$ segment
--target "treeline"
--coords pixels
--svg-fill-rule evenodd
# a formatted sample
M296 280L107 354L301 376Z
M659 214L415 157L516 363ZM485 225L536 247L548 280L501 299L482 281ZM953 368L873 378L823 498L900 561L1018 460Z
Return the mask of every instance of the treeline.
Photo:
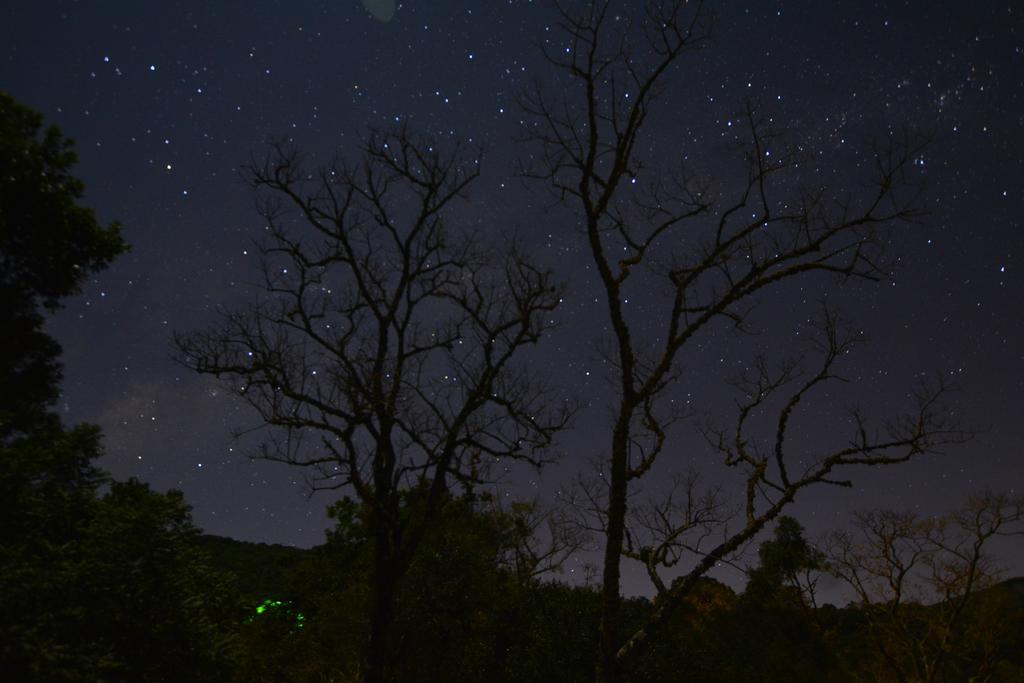
M372 546L361 518L366 513L347 499L331 508L336 522L325 544L307 551L199 535L179 494L158 495L137 482L113 483L104 495L81 487L74 505L57 508L57 499L38 499L47 509L72 514L78 519L59 536L43 527L22 530L21 542L5 544L3 559L3 654L10 681L352 681L361 678L372 593ZM713 579L703 579L636 661L622 673L630 681L774 681L1019 680L1024 670L1024 579L1010 580L974 594L958 623L947 631L945 604L905 604L899 620L884 621L893 606L852 603L844 608L815 605L814 580L827 568L824 556L807 543L796 520L784 517L760 549L742 594ZM429 532L398 597L388 678L401 681L592 681L601 596L595 588L534 576L520 560L524 548L536 542L530 505L501 509L490 500L451 499L443 521ZM646 623L655 604L645 599L624 600L624 629L632 629ZM895 666L910 672L941 651L947 658L934 677L897 677ZM898 634L890 633L887 652L876 641L889 628L914 635L913 647L898 650ZM403 510L415 511L415 491L404 498Z
M947 643L929 640L945 629L945 604L904 604L900 622L878 620L890 605L815 606L813 592L796 575L821 575L813 567L824 558L808 545L797 522L785 517L762 545L745 590L740 593L713 579L704 579L673 614L671 624L623 674L632 681L897 681L899 669L910 680L958 681L973 680L1012 681L1024 676L1024 579L1009 580L975 594ZM401 591L389 677L411 681L592 681L600 611L597 589L517 574L513 557L525 540L516 511L499 510L487 501L457 500L426 543ZM358 681L369 617L371 551L357 517L341 518L328 543L304 553L270 592L248 591L249 614L238 629L234 664L236 681ZM219 541L219 557L234 567L280 566L280 548ZM626 630L647 622L653 603L637 598L624 601ZM875 640L889 628L914 633L914 646L899 650L898 637L890 632L887 652ZM925 661L945 648L947 659L930 679L924 673Z

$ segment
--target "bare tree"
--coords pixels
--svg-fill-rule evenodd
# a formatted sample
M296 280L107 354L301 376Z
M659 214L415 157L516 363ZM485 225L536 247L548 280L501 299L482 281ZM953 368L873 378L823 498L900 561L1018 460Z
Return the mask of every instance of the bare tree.
M589 539L585 532L567 516L566 511L558 507L546 507L536 502L530 503L518 502L512 504L508 513L514 525L514 543L505 556L505 564L512 570L519 584L526 584L545 574L560 573L569 559L587 546Z
M531 265L514 248L500 254L460 235L448 225L448 215L479 172L479 160L457 147L449 152L400 128L368 136L359 163L310 170L297 153L280 146L245 170L258 196L268 235L260 248L263 259L263 292L257 304L228 314L216 328L176 338L184 362L199 372L224 378L227 386L254 407L269 432L258 456L306 468L313 489L346 489L365 505L374 549L373 600L364 680L383 681L398 587L427 528L438 518L450 487L474 488L507 460L542 465L554 434L566 424L570 411L515 359L547 330L560 295L549 273ZM413 511L400 510L400 493L416 485L426 490Z
M710 544L706 535L699 548L678 541L722 520L719 497L701 503L684 490L673 499L633 518L652 541L639 543L630 535L630 498L665 451L671 425L684 416L672 406L669 389L682 381L678 362L685 349L720 320L742 326L757 295L780 282L819 274L876 280L885 274L885 229L918 216L918 195L906 176L921 148L910 136L897 136L875 153L874 185L857 197L815 186L794 193L790 179L801 159L770 132L753 105L746 110L745 174L718 190L687 175L649 166L641 150L667 146L642 138L645 123L681 57L708 41L711 14L701 1L655 0L643 3L638 19L635 7L614 10L609 0L571 4L555 0L562 40L546 54L558 88L540 84L523 95L521 105L528 117L522 135L540 151L523 169L524 175L549 185L557 202L576 211L603 293L611 334L614 399L607 459L600 464L602 484L581 494L582 505L600 509L596 526L604 536L602 614L597 679L613 682L622 662L636 653L704 573L749 541L806 487L819 483L850 485L832 474L847 466L899 463L962 436L944 421L937 400L942 387L920 393L918 404L888 430L873 431L858 414L851 440L799 467L786 460L793 412L824 384L839 380L833 366L853 341L840 336L832 314L826 314L817 370L793 362L777 370L761 362L746 379L746 396L734 431L709 429L706 434L729 466L744 472L743 523ZM643 562L659 593L652 623L620 641L620 566L623 556ZM749 416L769 408L769 397L780 402L774 447L763 453L749 445ZM656 567L676 566L677 576L671 582L658 578ZM694 561L679 574L679 552L685 550ZM645 321L632 316L627 301L644 310Z
M828 541L829 570L853 589L883 667L872 674L879 680L892 679L900 682L941 680L942 671L958 655L975 645L980 653L978 670L970 672L973 680L987 680L987 653L998 629L998 620L985 620L985 626L974 634L976 642L967 637L972 605L976 606L978 592L992 586L998 579L998 569L989 553L991 541L1001 536L1024 535L1024 498L989 492L970 497L959 510L941 517L923 517L913 513L882 510L857 514L854 534L842 532L833 534Z

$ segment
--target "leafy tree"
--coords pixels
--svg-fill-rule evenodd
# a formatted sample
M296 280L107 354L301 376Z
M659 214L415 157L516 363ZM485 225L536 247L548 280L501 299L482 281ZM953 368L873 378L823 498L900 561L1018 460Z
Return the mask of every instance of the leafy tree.
M60 544L52 538L25 537L3 547L1 588L4 595L5 671L19 680L75 681L106 680L199 681L223 675L231 661L234 626L241 617L230 586L222 575L209 568L207 556L194 546L196 531L180 493L156 494L139 481L112 482L106 495L85 500L75 507L79 517L73 530Z
M817 574L825 569L825 558L821 552L809 544L798 521L788 516L782 516L777 521L772 538L763 542L758 548L759 564L748 572L748 583L744 592L745 599L762 603L781 600L805 609L818 607L815 600L815 589L817 582Z
M749 579L743 595L737 596L726 586L705 576L682 600L665 628L658 631L645 651L622 674L625 680L771 681L804 681L839 680L837 660L831 652L823 630L818 626L812 600L805 598L805 575L820 565L820 555L807 543L799 523L791 517L780 517L772 536L759 546L759 564L748 572ZM650 617L650 607L635 623L639 627Z
M56 632L61 630L67 607L75 604L76 595L68 576L68 549L76 544L93 511L97 490L107 477L91 463L101 452L99 430L93 427L83 426L70 430L63 429L56 418L51 418L45 431L37 427L32 433L0 446L0 486L2 497L2 538L0 542L0 654L6 671L23 680L68 680L69 673L81 668L86 655L75 650L71 644L60 642Z
M0 654L6 679L27 681L200 680L219 677L228 662L232 637L230 591L194 545L195 530L180 493L156 494L137 481L113 482L94 462L102 453L100 430L91 424L66 428L51 410L60 382L59 345L43 332L44 314L60 308L62 298L78 293L83 280L125 249L117 224L101 227L90 209L78 205L83 185L70 174L75 158L72 144L54 126L42 131L42 117L0 92L0 330L0 540Z
M726 639L743 643L744 656L732 662L731 671L734 680L769 680L816 681L825 679L828 672L836 668L837 662L816 619L815 589L819 573L824 569L824 555L805 540L803 527L793 517L781 516L777 521L772 537L762 542L758 549L759 564L748 572L748 582L727 630Z
M56 416L49 416L45 423L38 423L33 432L0 446L0 543L6 547L26 539L45 540L56 545L66 542L78 532L84 510L90 505L99 486L106 481L106 475L92 463L102 453L100 429L90 425L81 425L69 430L63 428Z
M112 482L110 489L99 501L96 512L79 540L79 549L69 560L82 571L79 590L90 608L82 631L97 640L102 640L119 661L118 679L126 680L174 681L223 679L233 662L235 634L242 613L232 580L212 567L208 556L195 544L199 532L192 522L190 510L181 493L173 490L162 494L151 491L147 485L133 479L125 482Z
M569 417L562 401L550 398L542 383L519 362L523 354L546 330L560 295L549 274L512 250L499 255L461 234L449 224L452 209L479 173L479 160L400 128L369 136L356 163L311 170L294 152L279 148L246 171L259 195L268 230L263 249L265 290L253 306L229 314L218 328L178 338L183 361L199 372L226 378L228 388L250 403L271 430L260 455L307 469L315 488L346 489L359 501L374 553L365 681L385 680L394 649L393 630L400 585L415 561L419 546L441 516L453 486L471 491L496 466L522 460L538 466L547 458L547 446ZM403 490L425 487L413 510L402 508Z
M83 184L70 173L77 159L71 140L64 138L57 126L42 128L42 116L16 102L9 94L0 91L0 277L0 356L0 442L8 442L16 433L24 433L41 420L46 421L45 409L56 399L60 380L59 345L43 331L43 312L59 309L61 299L79 292L82 283L91 273L105 268L112 259L126 249L117 223L104 227L98 223L92 210L78 204L83 194Z
M91 210L78 205L83 185L70 174L76 159L71 141L64 138L55 126L42 131L42 117L0 91L0 330L0 511L0 573L8 583L2 593L0 638L5 661L23 661L32 654L32 643L46 631L36 617L43 615L31 604L19 605L19 600L53 593L47 581L57 579L51 570L62 549L75 540L105 476L92 462L101 454L99 430L89 424L66 429L49 408L58 395L61 373L58 343L43 332L44 312L59 309L61 298L77 293L83 280L125 249L117 224L100 227Z
M523 173L549 186L556 201L574 212L599 283L610 338L607 348L612 387L606 455L596 466L600 475L584 490L582 507L604 538L601 640L595 669L599 681L615 681L624 663L641 651L706 572L755 537L808 486L852 484L839 473L853 466L898 464L963 436L949 426L936 402L942 387L924 389L904 416L892 416L891 431L877 430L859 414L851 415L852 436L801 465L791 453L793 414L839 378L837 363L859 339L844 333L829 310L819 325L819 344L803 356L779 365L756 360L738 381L742 395L736 427L711 426L704 431L709 444L742 479L738 486L743 522L725 530L723 496L678 490L640 509L630 504L643 480L658 471L673 426L684 416L670 390L685 380L680 368L684 354L719 324L743 328L756 301L782 282L826 276L874 280L886 273L886 231L921 214L910 172L921 143L896 135L876 152L870 188L859 194L813 184L801 189L800 149L787 147L752 104L741 118L748 140L735 181L713 184L663 161L671 141L650 139L646 127L685 56L708 43L712 18L708 4L684 0L620 3L603 0L573 3L556 1L560 49L546 53L551 78L523 94L524 139L536 146ZM620 612L620 574L624 557L643 563L659 594L649 624L625 634ZM750 433L767 410L777 414L769 437Z

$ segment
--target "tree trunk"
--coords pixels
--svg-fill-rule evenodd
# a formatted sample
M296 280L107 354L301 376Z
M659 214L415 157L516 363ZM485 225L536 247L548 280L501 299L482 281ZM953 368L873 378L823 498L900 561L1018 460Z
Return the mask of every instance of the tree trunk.
M366 659L366 665L363 679L365 683L384 683L389 680L387 668L392 652L391 646L398 586L400 575L392 547L390 536L386 530L375 533L373 588L370 631Z
M609 487L608 511L603 571L601 618L599 636L599 648L595 677L598 683L615 683L618 679L618 670L616 656L618 645L620 602L620 565L623 545L627 496L627 471L629 415L623 410L618 419L614 430Z

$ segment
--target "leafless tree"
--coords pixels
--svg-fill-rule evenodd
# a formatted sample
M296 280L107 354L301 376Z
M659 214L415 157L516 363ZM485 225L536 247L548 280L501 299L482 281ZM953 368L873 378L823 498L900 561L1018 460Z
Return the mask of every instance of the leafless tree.
M854 591L883 666L872 674L879 680L889 679L901 682L941 680L943 669L967 649L978 645L980 667L972 673L972 680L986 680L986 653L998 629L997 620L986 621L984 627L968 639L969 613L979 591L991 587L998 579L998 569L989 553L991 541L1001 536L1024 535L1024 499L1006 494L987 492L969 498L959 510L941 517L926 517L910 512L883 510L861 513L856 516L856 533L833 533L828 542L829 569Z
M514 538L515 542L506 555L505 563L513 571L519 584L526 584L543 575L562 572L567 561L587 546L589 539L585 531L567 517L566 511L559 507L548 507L536 502L530 503L518 502L512 504L509 512L515 528Z
M716 545L736 511L727 502L721 486L703 487L699 471L692 469L684 474L673 474L668 485L648 494L636 487L630 491L631 498L623 533L622 556L641 564L659 597L667 596L670 590L666 576L694 556L701 556L708 546ZM561 496L566 509L578 513L570 520L589 538L605 538L608 533L608 519L610 482L604 471L604 462L594 462L595 473L580 477Z
M922 392L910 414L893 421L891 430L874 430L856 414L852 440L800 467L787 461L787 440L794 411L825 383L839 381L833 366L851 342L840 337L830 315L824 325L818 370L791 363L776 372L767 362L754 367L736 428L730 433L709 428L707 435L728 466L744 471L743 522L712 543L685 549L695 560L669 583L655 576L654 566L679 565L679 539L720 520L717 500L703 506L683 492L669 502L631 518L663 541L639 544L630 536L630 502L642 479L654 470L666 448L671 425L682 417L669 400L669 389L682 381L678 362L684 350L721 320L742 327L758 294L783 281L818 275L872 280L885 275L886 229L919 216L918 194L907 176L921 148L911 136L896 135L874 153L874 184L858 196L817 187L793 190L802 157L770 132L754 105L746 110L745 174L718 187L660 167L642 152L671 144L643 138L644 126L682 57L708 41L712 15L701 1L659 0L615 8L609 0L574 3L555 1L561 33L547 53L555 85L539 83L521 97L526 119L522 137L538 151L523 167L523 175L549 185L557 202L576 211L601 286L609 324L614 390L607 459L600 464L603 486L581 494L581 505L601 509L596 526L604 536L601 633L597 669L598 680L615 681L622 662L638 652L702 575L751 539L804 489L815 484L850 484L833 476L841 467L900 463L961 436L942 419L938 388ZM623 556L641 560L659 591L652 623L619 641L620 567ZM755 410L768 410L768 397L780 400L774 449L762 453L748 445L748 418ZM626 301L643 310L644 321L635 317Z
M536 267L514 249L488 249L449 226L449 214L479 172L479 158L398 129L370 134L357 162L310 169L296 153L280 145L245 171L260 200L267 236L261 246L264 280L260 299L251 307L227 313L214 329L177 337L182 360L198 372L217 376L254 408L269 432L258 456L305 468L314 489L346 489L366 506L374 553L373 598L365 681L384 680L397 589L425 532L438 517L451 486L470 488L488 479L495 464L520 460L539 467L548 457L552 436L566 424L570 410L517 360L548 328L560 294L549 273ZM400 492L415 486L426 490L412 513L400 509Z

